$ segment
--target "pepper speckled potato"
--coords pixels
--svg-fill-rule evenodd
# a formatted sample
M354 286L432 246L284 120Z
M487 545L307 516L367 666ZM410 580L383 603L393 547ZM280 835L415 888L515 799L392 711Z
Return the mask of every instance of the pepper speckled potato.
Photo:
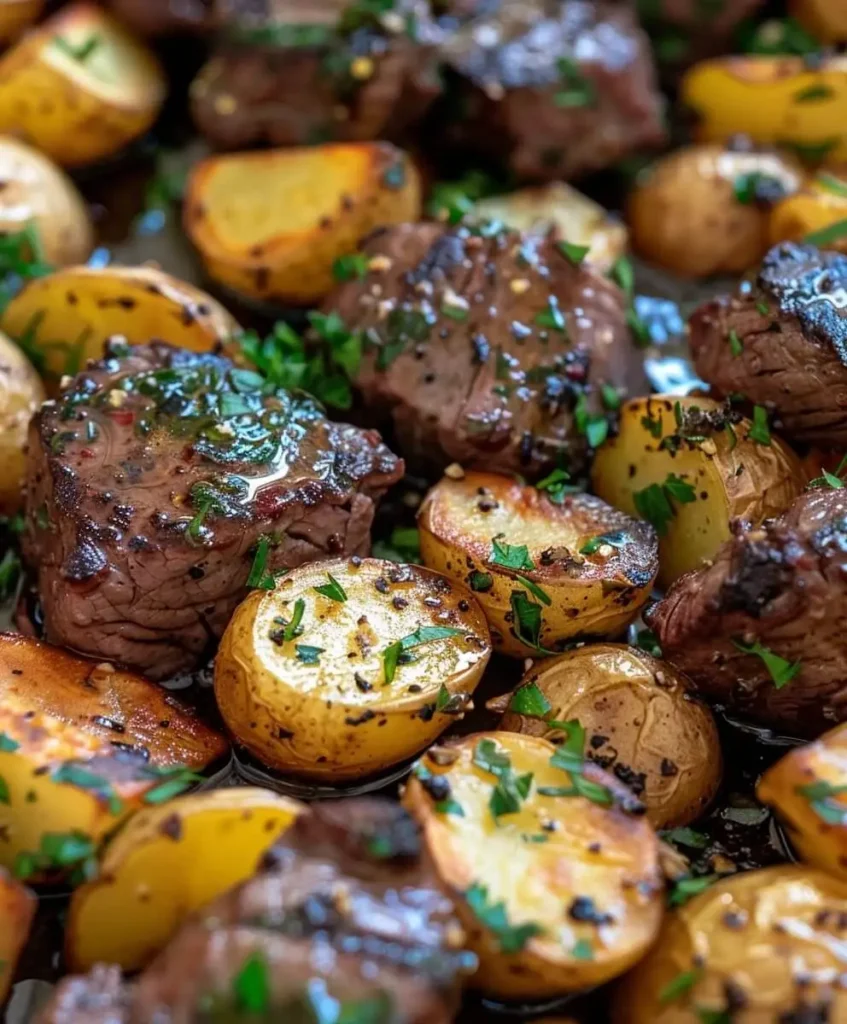
M23 506L23 486L26 473L26 443L30 419L40 406L45 397L44 388L34 368L23 353L10 339L0 332L0 514L12 515Z

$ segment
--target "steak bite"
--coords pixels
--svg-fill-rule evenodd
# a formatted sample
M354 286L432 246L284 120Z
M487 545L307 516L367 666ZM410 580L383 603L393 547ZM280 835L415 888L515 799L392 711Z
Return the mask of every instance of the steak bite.
M742 283L735 295L716 298L699 307L690 321L690 345L697 373L721 396L738 393L773 412L780 432L792 440L840 447L847 444L847 255L787 241L770 249L755 280Z
M683 576L645 617L656 632L665 658L687 674L705 695L736 713L793 735L814 737L847 717L847 499L843 490L815 488L801 496L783 516L766 522L761 528L742 530L722 547L712 565Z
M618 401L630 388L635 395L648 391L639 354L629 334L623 293L612 282L567 256L550 238L525 236L490 225L477 229L427 223L389 228L372 236L364 248L370 267L365 279L346 283L331 296L327 307L338 312L348 328L364 332L363 358L357 381L367 406L391 417L399 444L410 460L439 471L451 462L502 473L514 471L532 478L559 464L574 474L585 469L590 449L599 445L613 426Z
M158 680L205 663L249 582L262 585L272 572L330 555L367 553L375 500L402 475L403 463L382 444L377 432L331 423L309 396L270 389L256 373L235 368L229 360L156 344L134 347L112 344L104 358L73 378L56 401L46 402L30 426L24 555L37 574L47 640L139 669Z
M502 161L518 178L534 180L567 179L609 166L640 147L661 145L664 141L663 108L649 42L628 5L580 0L531 0L521 3L502 1L480 6L483 14L467 22L446 40L441 52L457 95L454 108L462 114L451 130L453 140L483 155Z

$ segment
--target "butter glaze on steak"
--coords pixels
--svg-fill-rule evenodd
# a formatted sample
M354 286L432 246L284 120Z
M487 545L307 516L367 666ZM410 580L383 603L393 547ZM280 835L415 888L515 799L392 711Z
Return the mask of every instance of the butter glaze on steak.
M220 357L197 354L156 343L146 346L112 345L104 359L76 376L56 401L46 403L30 425L24 554L37 574L48 641L137 668L158 679L206 662L244 591L260 538L270 537L266 571L288 568L326 556L367 552L375 500L402 474L403 464L381 443L378 433L329 422L311 398L282 391L262 392L262 379Z

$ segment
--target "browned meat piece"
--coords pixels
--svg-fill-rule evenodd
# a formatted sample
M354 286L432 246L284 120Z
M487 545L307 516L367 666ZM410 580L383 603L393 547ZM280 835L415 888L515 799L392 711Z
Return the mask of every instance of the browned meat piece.
M268 572L326 556L367 551L375 501L402 473L403 465L381 442L377 433L329 422L308 396L261 390L262 379L220 357L196 354L156 343L146 346L113 345L104 359L76 376L56 401L45 404L30 427L24 552L37 575L48 641L141 669L155 679L193 668L207 660L238 602L242 599L260 538L266 537Z
M658 92L650 45L630 8L612 3L580 0L528 0L519 4L501 0L492 12L472 20L449 38L441 53L453 76L456 98L453 109L461 115L450 131L452 139L484 156L500 160L519 178L534 180L567 179L611 165L636 149L664 142L663 102Z
M847 255L787 241L770 249L753 284L743 282L736 295L716 298L700 307L691 318L690 346L697 372L721 396L739 393L774 412L778 429L790 439L840 447L847 443L847 267Z
M307 1009L334 998L350 1009L368 1000L384 1011L373 1017L383 1024L449 1024L458 1006L461 977L474 967L474 958L462 950L463 932L450 899L441 890L419 841L417 826L400 806L385 800L352 800L314 804L311 814L300 818L266 857L258 875L215 901L186 925L132 988L128 1008L112 1018L117 1024L183 1024L203 1020L239 1020L238 979L247 964L258 960L261 990L267 980L267 1011L276 1010L273 1020L298 1022L319 1019ZM40 1024L87 1024L96 1018L68 1012L68 1007L85 1006L110 994L116 1007L121 1005L112 985L104 984L102 973L63 982ZM217 1010L222 1016L203 1017L203 1010Z
M138 33L150 36L157 36L178 33L206 34L238 21L257 22L273 20L292 24L334 24L342 10L348 5L348 0L109 0L110 5L125 23Z
M693 680L701 692L740 715L795 735L814 737L847 717L847 498L843 489L815 489L801 496L787 513L755 530L740 533L722 547L712 565L680 578L665 597L646 618L657 634L665 657Z
M348 328L365 331L364 357L357 383L370 410L390 415L402 450L420 465L440 470L451 461L496 472L517 472L532 478L559 464L576 474L585 468L590 448L601 442L614 418L615 394L647 392L641 359L627 329L624 296L614 284L585 265L575 265L549 238L527 237L508 231L420 224L398 226L373 235L364 248L371 266L365 280L346 283L330 299L327 307L338 311Z

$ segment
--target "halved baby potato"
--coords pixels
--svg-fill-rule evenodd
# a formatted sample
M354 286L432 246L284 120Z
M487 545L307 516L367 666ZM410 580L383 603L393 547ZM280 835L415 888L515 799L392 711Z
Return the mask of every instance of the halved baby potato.
M15 706L26 712L42 713L74 726L91 737L140 752L153 765L163 768L183 766L199 772L227 754L228 746L226 738L205 723L168 691L141 676L119 669L108 663L99 663L76 656L65 650L19 634L0 633L0 706Z
M362 239L376 227L418 220L422 209L419 176L408 156L388 143L339 144L217 155L198 162L189 179L184 208L184 225L211 278L247 298L282 304L307 305L320 299L333 287L333 265L336 259L355 250Z
M87 2L70 3L19 41L0 60L0 131L23 138L64 167L79 167L109 157L143 134L154 123L167 93L164 72L152 52L126 32L122 25L101 7Z
M424 843L442 881L454 895L457 910L480 963L472 984L493 996L508 999L541 1000L592 987L621 974L644 955L656 936L663 913L663 880L659 869L659 840L643 813L643 807L618 780L583 760L578 746L556 747L541 738L503 731L469 735L425 754L406 787L402 802L422 826Z
M38 150L10 136L0 136L0 180L3 184L0 193L0 232L7 234L21 232L34 225L41 251L32 253L32 257L42 259L49 265L60 266L83 262L90 256L94 243L94 232L86 203L70 178ZM6 5L0 7L0 25L2 25L2 11Z
M774 244L784 241L801 241L810 236L820 236L819 247L847 252L847 231L843 230L847 218L847 165L840 165L827 170L821 170L815 175L807 179L804 185L798 192L781 200L772 210L769 219L770 242Z
M756 524L785 510L805 486L806 480L798 457L768 429L767 423L727 415L722 404L704 397L652 397L629 400L621 409L619 432L598 450L592 470L592 489L610 505L651 521L659 533L659 585L665 586L711 557L730 536L730 523L738 518Z
M715 58L694 65L682 78L680 100L699 117L694 132L700 142L726 142L734 136L745 135L757 143L790 147L811 163L847 160L847 124L844 113L847 102L847 55L825 55L812 63L799 56L743 55Z
M488 620L496 650L519 657L554 653L575 636L613 637L621 633L648 599L658 568L656 535L652 528L587 494L568 495L557 505L543 491L497 474L466 472L458 479L445 476L425 497L418 514L421 555L425 565L469 586L476 594Z
M23 31L37 20L45 5L45 0L1 0L0 5L0 44L7 45L18 37Z
M473 217L501 221L509 227L529 234L547 234L551 229L557 237L573 245L588 247L587 260L602 270L610 268L628 249L628 233L624 223L610 214L604 207L565 182L553 182L545 185L525 188L517 191L480 200L474 206Z
M41 380L33 367L20 349L0 332L0 514L11 515L18 511L23 503L22 489L26 474L26 445L29 421L46 397Z
M491 655L490 639L484 616L472 594L463 586L420 566L359 558L318 562L293 569L269 592L256 590L238 607L222 639L215 663L215 693L220 711L230 732L247 750L272 769L311 779L346 781L381 772L413 756L445 730L466 707Z
M575 719L585 731L590 760L622 779L646 805L648 818L655 827L663 829L686 825L701 815L714 797L721 782L723 761L717 728L710 710L697 699L689 681L669 665L640 650L621 644L598 644L576 648L531 669L514 692L487 704L491 710L506 710L498 728L542 737L556 744L564 737L557 723Z
M765 772L757 786L757 796L764 803L773 807L787 826L790 841L802 860L847 882L847 724L841 724L811 743L793 749Z
M109 842L100 858L98 878L76 889L71 900L65 938L65 958L71 970L86 971L99 962L115 963L128 972L141 969L158 953L189 915L254 873L263 855L299 813L306 811L302 805L264 789L236 787L180 797L162 806L142 810Z
M801 866L783 865L741 873L718 881L667 916L656 944L617 989L612 1008L612 1024L701 1024L705 1022L784 1022L822 1019L835 1022L847 1019L847 991L842 984L845 940L847 936L847 882Z
M37 905L34 895L0 867L0 1008L4 1004L14 977L17 962L26 943L35 914Z

